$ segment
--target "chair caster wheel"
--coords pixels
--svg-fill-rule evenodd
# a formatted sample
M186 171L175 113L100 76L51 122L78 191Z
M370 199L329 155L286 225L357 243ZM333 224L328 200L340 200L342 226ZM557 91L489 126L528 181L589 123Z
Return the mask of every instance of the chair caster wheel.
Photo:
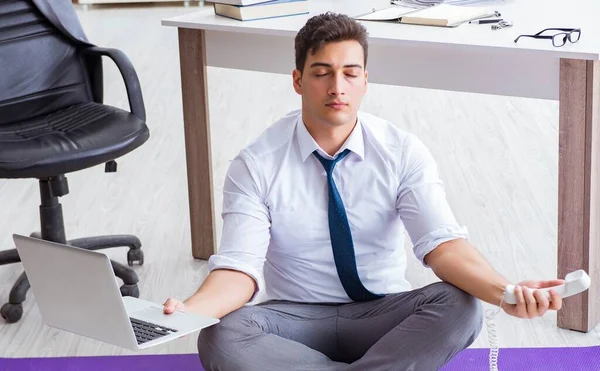
M127 254L127 261L129 266L133 266L136 261L137 261L140 266L144 264L144 254L142 250L140 249L130 249Z
M137 284L129 285L124 284L120 287L120 291L122 296L129 296L137 298L139 298L140 292L138 287Z
M23 309L22 304L16 304L6 303L1 307L0 312L1 316L5 319L7 323L15 323L21 319L23 313Z

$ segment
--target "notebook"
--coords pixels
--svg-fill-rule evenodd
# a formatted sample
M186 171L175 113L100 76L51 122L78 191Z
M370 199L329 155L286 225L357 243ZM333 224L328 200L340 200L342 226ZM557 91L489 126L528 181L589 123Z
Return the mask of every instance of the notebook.
M295 15L304 14L309 14L308 4L308 0L275 0L246 6L217 3L214 3L214 8L215 14L235 19L242 21L246 21Z
M483 7L475 7L459 6L444 4L416 10L406 7L400 7L394 6L356 17L355 18L359 20L376 21L397 21L401 23L423 25L449 27L454 27L460 24L471 20L483 18L494 15L494 11Z

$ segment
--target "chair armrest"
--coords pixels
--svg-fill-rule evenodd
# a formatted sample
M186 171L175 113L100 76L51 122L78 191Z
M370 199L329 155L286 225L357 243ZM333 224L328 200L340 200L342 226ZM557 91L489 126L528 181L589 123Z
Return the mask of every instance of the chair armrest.
M91 55L106 56L112 59L120 71L125 83L131 113L132 113L145 122L146 116L141 88L137 74L132 64L127 56L121 51L117 49L92 46L82 49L82 53Z

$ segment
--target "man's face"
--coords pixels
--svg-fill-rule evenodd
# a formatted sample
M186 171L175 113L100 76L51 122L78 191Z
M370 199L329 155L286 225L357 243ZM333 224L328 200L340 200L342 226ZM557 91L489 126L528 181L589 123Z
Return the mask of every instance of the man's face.
M357 41L350 40L325 44L315 55L308 54L303 72L294 69L293 78L295 91L302 96L302 107L304 120L309 120L311 125L323 125L334 127L348 124L353 125L356 121L356 116L362 98L366 92L368 75L364 67L364 53L362 47Z

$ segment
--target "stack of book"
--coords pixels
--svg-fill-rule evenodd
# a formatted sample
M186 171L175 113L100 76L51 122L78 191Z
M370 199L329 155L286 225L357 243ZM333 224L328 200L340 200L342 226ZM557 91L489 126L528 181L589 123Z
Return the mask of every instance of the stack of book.
M218 0L212 1L214 5L215 14L226 17L244 21L280 17L303 14L309 13L308 4L308 0Z

